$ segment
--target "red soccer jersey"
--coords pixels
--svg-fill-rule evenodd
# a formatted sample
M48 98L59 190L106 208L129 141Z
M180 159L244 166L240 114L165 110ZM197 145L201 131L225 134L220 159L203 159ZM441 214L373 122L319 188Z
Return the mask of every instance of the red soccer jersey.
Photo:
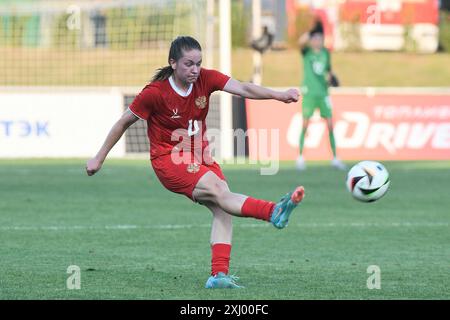
M206 131L206 125L205 121L209 108L209 99L212 92L223 89L230 77L214 70L210 70L202 68L199 76L196 82L194 82L184 97L182 92L177 92L177 88L172 81L167 80L154 82L147 85L134 100L130 107L131 112L140 118L147 121L148 128L147 132L150 142L150 157L153 159L161 155L170 154L175 146L181 147L185 150L190 147L193 152L195 148L201 148L202 152L208 145L208 140L202 138Z

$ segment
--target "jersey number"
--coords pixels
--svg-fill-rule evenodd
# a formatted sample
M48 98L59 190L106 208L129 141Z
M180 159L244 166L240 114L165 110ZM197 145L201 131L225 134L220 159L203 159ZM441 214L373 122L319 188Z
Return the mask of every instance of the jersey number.
M314 61L312 66L313 66L314 73L316 73L318 75L322 75L324 72L325 67L323 63L319 61Z
M198 133L199 131L199 126L197 120L189 120L188 131L188 135L191 136L192 136Z

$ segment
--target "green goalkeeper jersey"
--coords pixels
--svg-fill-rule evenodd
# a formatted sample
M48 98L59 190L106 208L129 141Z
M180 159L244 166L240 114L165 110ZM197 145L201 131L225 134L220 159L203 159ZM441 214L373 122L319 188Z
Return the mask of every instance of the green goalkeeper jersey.
M315 52L312 48L307 47L302 50L303 57L304 71L304 77L303 81L302 90L303 95L316 96L328 96L328 87L327 76L331 69L331 64L329 51L325 48L322 48L319 52Z

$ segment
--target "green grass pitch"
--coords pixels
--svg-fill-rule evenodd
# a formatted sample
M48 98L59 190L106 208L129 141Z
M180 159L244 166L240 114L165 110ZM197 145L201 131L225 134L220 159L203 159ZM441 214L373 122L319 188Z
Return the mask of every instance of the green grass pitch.
M234 228L231 272L239 276L243 290L205 290L204 285L210 271L210 255L209 240L211 215L207 209L164 189L145 160L107 160L101 172L91 178L84 174L84 160L0 160L0 299L352 299L450 299L450 162L385 162L391 176L391 185L387 195L377 202L366 204L352 199L345 187L345 172L335 171L325 163L311 163L305 172L300 174L293 169L293 163L282 163L278 175L261 176L257 166L223 166L232 191L274 201L300 183L306 187L305 201L296 209L286 230L278 230L263 221L234 218ZM66 284L69 265L78 265L81 271L81 290L68 290ZM373 264L381 269L381 289L367 289L367 280L371 275L366 269Z

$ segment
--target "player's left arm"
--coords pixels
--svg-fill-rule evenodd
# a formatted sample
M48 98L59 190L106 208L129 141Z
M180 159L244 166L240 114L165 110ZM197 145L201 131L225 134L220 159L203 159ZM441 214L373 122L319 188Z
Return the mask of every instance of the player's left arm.
M327 49L327 72L326 79L329 85L334 87L339 86L339 81L336 76L332 69L331 56L330 52Z
M328 49L324 49L326 50L327 58L326 64L327 78L328 82L330 81L333 74L332 70L331 59L331 55L329 50Z
M245 82L241 82L232 78L230 78L224 87L223 91L246 98L253 99L273 99L287 103L296 102L299 98L299 93L297 89L289 89L285 91L278 91L267 88L250 83Z

